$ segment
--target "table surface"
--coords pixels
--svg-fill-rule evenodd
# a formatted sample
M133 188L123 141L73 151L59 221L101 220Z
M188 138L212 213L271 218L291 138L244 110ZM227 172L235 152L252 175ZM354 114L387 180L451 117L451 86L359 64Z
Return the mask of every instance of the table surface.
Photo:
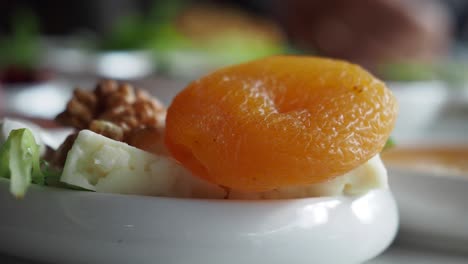
M463 254L441 251L420 248L408 246L393 246L381 255L376 258L372 260L367 262L366 264L442 264L440 263L449 264L464 264L468 263L468 254L464 255Z
M446 264L464 264L468 263L468 254L465 255L457 253L420 248L410 246L394 245L378 257L365 263L366 264L439 264L443 263ZM0 255L0 263L19 264L46 264L20 258L3 255Z

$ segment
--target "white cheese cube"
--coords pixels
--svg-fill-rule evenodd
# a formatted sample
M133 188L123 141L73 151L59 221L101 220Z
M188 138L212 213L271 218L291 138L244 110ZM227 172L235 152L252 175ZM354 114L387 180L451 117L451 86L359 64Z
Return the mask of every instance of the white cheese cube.
M100 192L178 197L224 198L225 190L217 186L194 177L174 160L166 156L154 155L121 142L113 140L88 130L83 130L79 134L72 148L68 153L61 180L62 182L90 190Z

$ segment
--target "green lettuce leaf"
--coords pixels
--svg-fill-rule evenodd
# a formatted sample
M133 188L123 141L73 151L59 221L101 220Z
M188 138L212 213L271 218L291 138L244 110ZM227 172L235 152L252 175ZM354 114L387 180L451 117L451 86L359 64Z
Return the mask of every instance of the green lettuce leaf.
M13 195L18 198L22 198L25 194L27 189L32 181L42 184L44 181L44 177L40 169L39 156L40 156L39 145L36 144L33 134L30 130L24 128L11 131L7 140L0 148L0 177L10 178L10 190Z

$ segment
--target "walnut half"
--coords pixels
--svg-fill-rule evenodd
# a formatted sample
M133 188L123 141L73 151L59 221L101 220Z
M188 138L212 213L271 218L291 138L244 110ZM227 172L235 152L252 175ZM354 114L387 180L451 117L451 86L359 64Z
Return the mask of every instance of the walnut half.
M105 80L98 83L96 87L93 91L84 90L79 88L75 89L72 99L68 102L65 111L61 113L56 117L56 121L65 126L70 126L79 130L88 129L112 139L125 142L131 145L138 141L137 147L141 147L146 144L151 145L156 143L159 147L162 136L162 129L164 126L166 110L161 102L144 91L134 87L130 84L126 83L121 83L111 80ZM54 158L55 165L63 165L66 156L73 143L76 136L67 139L58 150ZM143 135L149 140L147 143L134 139ZM150 145L149 149L154 149Z
M164 126L164 121L166 110L162 103L142 90L135 88L130 84L126 83L121 83L111 80L106 80L98 83L94 91L88 91L77 88L74 92L73 97L68 103L65 111L57 116L56 121L65 126L71 126L78 129L89 129L109 137L112 132L112 138L124 141L136 130L140 130L148 127L152 128ZM118 135L119 133L117 127L122 131L122 136Z

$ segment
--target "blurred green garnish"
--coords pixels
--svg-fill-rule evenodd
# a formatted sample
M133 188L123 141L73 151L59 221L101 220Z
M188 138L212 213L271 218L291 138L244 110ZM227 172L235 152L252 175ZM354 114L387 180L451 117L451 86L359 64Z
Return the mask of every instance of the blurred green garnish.
M182 9L187 5L186 1L182 0L177 0L169 1L167 0L163 1L159 1L155 0L157 1L153 1L153 5L152 5L149 17L149 21L153 23L162 23L169 22L173 21Z
M446 62L448 63L438 64L434 66L436 74L439 80L442 80L449 84L452 87L456 87L463 86L468 80L468 64L459 62Z
M159 53L163 53L170 50L179 49L184 49L192 47L191 41L180 33L172 23L167 23L165 22L153 27L148 31L152 34L153 38L146 43L145 48L151 49Z
M139 49L143 48L144 43L148 41L149 35L148 37L147 26L141 17L134 15L124 17L118 21L116 25L113 28L109 35L104 38L101 44L101 48L105 50L130 50Z
M14 15L11 24L12 31L10 36L4 36L0 38L0 67L14 66L22 68L33 68L38 63L40 50L39 24L36 16L31 11L24 10Z
M386 80L399 81L416 81L431 80L435 78L436 74L433 67L431 65L415 63L394 63L390 64L382 65L378 71Z
M396 143L392 137L389 137L387 141L386 142L385 147L384 145L383 151L385 151L394 147L395 145L396 147Z
M419 81L438 80L443 81L449 84L453 87L467 82L468 80L468 64L459 62L449 61L445 62L440 62L433 64L411 63L412 62L404 63L395 63L384 65L379 68L378 72L385 80L394 81L402 81L406 82L415 81Z
M180 11L183 6L185 1L154 1L148 16L138 15L131 15L121 18L113 27L110 33L103 38L100 48L104 50L128 50L151 49L159 50L160 49L166 49L173 46L176 47L181 43L187 41L175 29L172 23L175 17Z

